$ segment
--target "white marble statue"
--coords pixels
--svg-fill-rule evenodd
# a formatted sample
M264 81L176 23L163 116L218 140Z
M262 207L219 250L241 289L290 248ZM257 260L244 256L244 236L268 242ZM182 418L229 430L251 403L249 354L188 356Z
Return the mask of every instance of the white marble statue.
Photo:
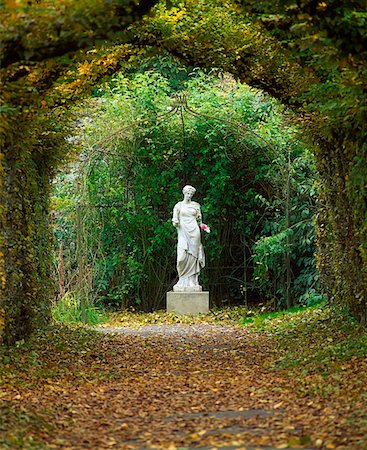
M201 291L202 289L199 283L198 278L201 268L205 266L205 259L204 250L201 241L201 233L200 228L204 229L209 227L202 223L202 218L200 206L197 202L192 201L192 197L196 191L194 187L187 185L182 190L184 197L183 201L177 203L174 208L172 222L177 229L178 236L177 253L177 269L179 277L177 284L173 287L173 291L179 292L192 291Z

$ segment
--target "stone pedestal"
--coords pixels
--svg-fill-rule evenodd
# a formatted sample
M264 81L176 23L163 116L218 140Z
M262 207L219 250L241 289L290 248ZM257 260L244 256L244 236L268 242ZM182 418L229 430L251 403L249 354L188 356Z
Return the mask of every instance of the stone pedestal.
M167 293L167 312L174 312L178 314L189 314L193 315L200 314L204 314L209 312L209 291L199 292L175 292L171 291Z

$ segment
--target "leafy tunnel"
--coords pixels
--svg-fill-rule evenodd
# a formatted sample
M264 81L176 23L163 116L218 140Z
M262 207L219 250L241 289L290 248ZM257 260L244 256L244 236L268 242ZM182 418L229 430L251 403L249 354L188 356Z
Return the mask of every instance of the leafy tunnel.
M90 95L99 84L121 69L129 70L145 52L158 53L164 50L191 66L216 67L243 82L263 90L278 99L297 114L301 124L317 145L315 153L320 180L318 207L318 264L324 291L336 302L347 306L362 324L367 322L366 237L365 159L366 155L365 128L366 118L365 85L366 63L366 13L363 1L321 3L308 0L297 2L273 2L187 1L183 3L146 1L139 2L69 1L57 6L47 0L38 2L5 2L2 13L4 50L2 63L3 95L2 109L1 192L1 306L5 320L3 337L8 344L24 338L48 319L50 294L50 247L49 206L50 181L68 153L68 146L64 139L74 124L68 107Z

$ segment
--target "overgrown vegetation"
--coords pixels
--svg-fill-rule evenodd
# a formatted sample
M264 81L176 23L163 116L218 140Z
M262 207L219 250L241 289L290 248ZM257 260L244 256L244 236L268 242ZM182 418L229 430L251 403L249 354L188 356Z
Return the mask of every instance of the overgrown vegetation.
M105 322L107 319L107 313L100 307L98 307L90 303L84 304L73 292L68 292L59 300L53 303L51 311L53 320L58 323L74 324L83 323L93 325Z
M116 53L101 48L106 38L119 39L128 25L150 9L155 2L148 0L133 5L128 1L79 1L69 0L61 4L43 0L36 4L25 1L15 2L0 2L1 26L2 61L1 70L2 88L1 92L0 179L0 308L4 312L5 322L2 334L5 342L11 344L30 335L37 328L46 324L50 317L50 304L52 287L50 283L50 224L48 215L49 205L50 181L68 151L64 139L68 117L68 103L89 94L94 84L120 66L119 57L125 54L126 48L119 46L115 48ZM99 48L100 66L91 79L81 67L88 67L88 54L94 59L95 53L87 53L93 45Z
M260 92L235 82L229 75L207 74L199 70L190 71L168 56L144 59L140 71L129 76L120 74L97 92L98 96L76 111L76 116L83 115L78 132L71 140L83 149L79 160L71 165L71 172L56 179L53 200L56 220L55 233L55 264L57 269L60 299L69 290L75 290L85 303L98 302L107 306L136 307L146 311L163 308L166 293L175 282L175 231L171 224L172 206L180 199L182 186L188 183L196 186L204 217L213 232L204 238L208 264L202 279L203 286L210 290L213 302L218 305L258 301L269 302L276 308L292 304L308 304L320 298L318 278L314 260L315 244L314 219L316 190L313 160L309 150L299 141L298 130L277 102Z
M152 8L154 0L142 0L132 6L131 2L77 1L69 0L61 4L44 0L35 4L24 1L2 3L1 35L5 50L1 72L4 85L2 92L2 143L0 176L1 198L0 274L2 294L1 307L5 320L5 339L9 344L28 335L49 318L50 289L46 282L50 279L49 260L50 248L48 210L49 180L67 152L64 140L69 105L89 96L96 86L123 68L129 67L143 52L158 54L164 49L191 66L215 67L273 95L296 112L300 121L311 133L318 145L316 157L320 178L320 194L318 222L319 265L322 283L330 298L348 307L362 324L367 321L366 241L366 212L365 189L366 141L365 137L366 109L365 105L366 55L364 43L366 38L366 9L363 1L338 1L317 3L307 0L299 2L246 2L243 9L236 3L225 0L208 1L188 1L183 4L162 1L154 12L127 32L126 27Z
M207 2L203 0L167 8L161 2L157 7L158 12L151 20L145 19L145 33L138 35L142 42L162 46L187 61L207 67L220 67L252 85L263 89L291 107L299 116L299 121L317 142L316 157L320 180L318 227L319 267L324 288L337 304L347 306L362 324L367 322L367 288L365 247L366 237L366 206L365 195L366 137L364 124L366 120L366 51L357 51L366 39L366 4L361 1L338 1L317 3L307 0L299 2L243 2L243 10L226 1Z
M366 5L364 0L289 1L169 0L121 0L0 1L1 54L0 189L0 338L8 347L0 346L0 448L111 448L123 441L127 446L171 448L241 446L289 448L305 446L333 450L365 450L367 445L366 388L366 331L347 315L338 313L335 305L343 306L362 324L367 324L366 79ZM252 88L261 89L292 110L301 128L316 144L313 150L319 175L317 226L318 265L321 283L334 307L316 306L286 313L255 317L243 327L210 327L220 317L228 324L251 312L233 309L197 318L205 327L178 324L175 334L144 335L145 331L131 330L114 337L102 336L83 327L43 326L50 322L51 280L50 192L52 179L69 154L71 130L100 112L102 120L111 113L112 123L121 126L102 100L115 97L117 107L124 102L124 121L127 125L141 118L147 123L157 125L158 113L168 114L165 99L191 79L182 67L216 68L253 87L242 91L244 98L271 105L251 115L253 131L265 130L279 105ZM259 263L248 272L233 273L241 301L251 292L275 305L312 304L322 299L316 288L319 281L313 267L313 159L293 138L271 154L279 162L269 166L257 151L264 148L259 140L228 127L185 118L187 136L193 138L197 122L207 137L206 156L212 163L205 179L193 179L202 191L201 203L211 207L206 213L212 224L213 248L220 249L238 225L235 208L226 197L229 182L242 183L235 205L246 204L259 215L244 217L241 263L246 270L250 260ZM143 304L142 288L147 292L154 287L142 274L141 241L152 254L161 250L169 210L151 208L140 189L132 199L124 183L112 185L99 151L111 150L105 156L117 176L131 167L134 189L145 178L158 207L163 195L149 179L148 162L166 177L184 172L181 166L166 170L171 155L150 150L169 135L162 121L156 128L158 134L123 133L125 139L113 139L110 146L94 145L95 157L86 158L85 182L78 198L71 189L56 200L58 211L68 210L70 220L63 230L66 246L59 246L60 298L55 311L65 303L71 290L75 299L58 317L63 320L86 319L98 292L106 303ZM134 254L106 229L127 231L128 222L117 225L121 211L112 210L110 201L124 197L124 214L141 234L143 227L136 218L145 219L148 232L158 220L162 233L156 243L149 235L133 243ZM225 197L233 212L232 229L210 214ZM140 312L135 324L187 321L183 318L156 313L145 316ZM148 67L162 94L163 104L150 104L152 87L144 73ZM87 242L88 235L110 245L114 252L106 255L106 265L95 257L106 251ZM143 101L127 97L144 79L147 96ZM196 108L205 112L205 90L196 89ZM233 110L214 95L211 104L231 116ZM170 54L178 58L174 81L162 82L172 71ZM79 103L82 123L70 116L70 106ZM104 222L98 201L103 200L112 213ZM83 130L85 142L97 143L91 127ZM129 312L113 317L117 324L133 320ZM204 156L193 146L190 150L202 162L200 174L206 168ZM84 214L82 200L94 206L94 214ZM115 154L120 148L130 149L121 161ZM176 134L182 144L182 123L176 122ZM269 127L279 140L279 122ZM94 285L97 266L102 268L98 285ZM129 273L120 261L134 261ZM156 66L143 67L150 55ZM212 190L211 177L215 178L219 187ZM192 164L188 155L177 160ZM257 218L261 231L251 228ZM124 247L123 259L115 250ZM253 167L244 167L244 161L252 161ZM227 159L229 149L236 158ZM152 13L139 20L157 4Z

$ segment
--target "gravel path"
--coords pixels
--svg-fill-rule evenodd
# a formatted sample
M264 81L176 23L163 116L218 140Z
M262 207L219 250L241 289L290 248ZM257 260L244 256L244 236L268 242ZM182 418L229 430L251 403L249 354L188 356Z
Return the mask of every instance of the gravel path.
M93 329L101 332L107 334L140 336L145 337L143 336L167 335L171 337L177 336L178 337L197 337L212 332L219 335L232 334L236 332L237 328L228 326L203 324L194 324L190 325L186 324L174 324L170 325L164 324L152 324L137 328L110 326L101 326L93 327Z

